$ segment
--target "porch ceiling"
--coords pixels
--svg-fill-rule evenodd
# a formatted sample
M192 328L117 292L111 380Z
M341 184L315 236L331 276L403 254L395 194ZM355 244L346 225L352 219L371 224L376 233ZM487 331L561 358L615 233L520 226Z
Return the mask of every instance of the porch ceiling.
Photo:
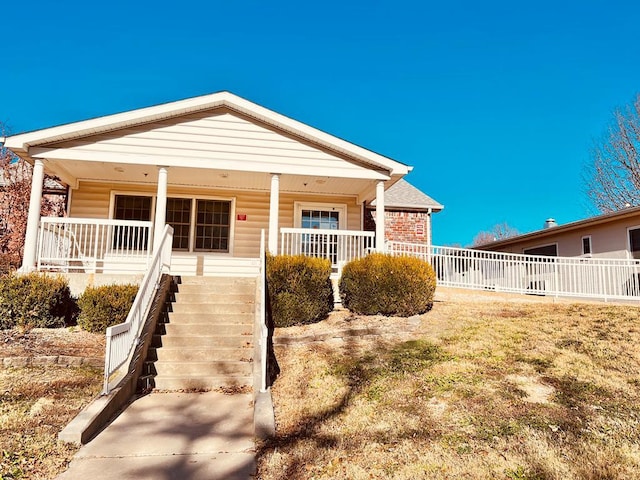
M76 187L79 181L94 181L120 183L156 185L158 176L158 167L149 165L100 162L46 160L45 164L48 172L57 175L63 182ZM168 167L169 185L186 187L270 191L271 174L263 172L248 172L235 170L209 169L178 167ZM284 192L337 195L354 195L361 198L369 196L375 185L375 180L333 177L313 175L280 174L280 190Z

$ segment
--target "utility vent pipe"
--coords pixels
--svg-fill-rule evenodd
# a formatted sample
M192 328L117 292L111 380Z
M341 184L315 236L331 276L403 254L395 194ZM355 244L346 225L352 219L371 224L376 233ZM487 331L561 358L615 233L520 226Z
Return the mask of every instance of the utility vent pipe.
M558 226L557 225L557 223L554 218L549 218L545 221L543 229L547 229L550 228Z

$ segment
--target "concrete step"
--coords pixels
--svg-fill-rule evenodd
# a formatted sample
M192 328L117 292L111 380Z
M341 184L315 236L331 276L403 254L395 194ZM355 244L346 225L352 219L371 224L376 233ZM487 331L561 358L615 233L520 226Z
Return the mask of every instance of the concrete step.
M247 324L233 324L219 323L215 324L209 323L197 323L183 324L169 323L164 325L166 337L181 336L217 337L221 335L226 336L248 336L250 341L253 332L253 325Z
M171 308L173 313L182 313L197 314L201 313L210 314L217 314L221 315L239 313L253 313L255 310L255 305L252 303L199 303L177 302L172 304Z
M193 288L194 286L190 284L191 292L184 292L180 291L175 294L175 302L179 304L184 303L198 303L221 304L255 304L255 292L245 293L233 291L221 292L202 292L202 289L198 288Z
M155 363L155 368L158 376L186 376L190 377L197 376L205 377L230 375L234 377L241 376L250 376L252 373L252 363L248 362L234 361L211 361L189 362L163 362L159 361Z
M213 287L238 288L248 288L252 287L255 288L256 284L256 278L248 277L225 277L203 276L181 276L178 285L178 291L182 291L182 287L186 287L194 285Z
M255 318L255 313L229 313L225 314L205 313L189 313L169 312L169 322L166 324L191 324L195 323L202 324L234 324L253 325Z
M235 335L218 335L214 337L191 335L153 335L153 345L156 347L183 347L187 348L196 347L222 347L245 348L249 349L253 345L252 340L252 335L241 336Z
M251 361L253 353L252 348L234 347L206 347L178 348L164 347L156 350L155 354L151 351L151 358L162 362L179 361L191 362L206 361L225 361L229 360L240 361Z
M252 378L249 376L240 376L236 377L227 375L221 376L196 377L180 376L170 376L158 375L153 380L156 389L163 390L208 390L221 387L237 387L250 386L252 383Z

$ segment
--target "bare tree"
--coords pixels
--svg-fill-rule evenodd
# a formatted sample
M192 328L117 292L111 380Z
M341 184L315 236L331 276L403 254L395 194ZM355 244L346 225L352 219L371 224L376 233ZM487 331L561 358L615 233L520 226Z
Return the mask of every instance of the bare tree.
M495 241L502 240L518 235L519 233L516 229L510 226L505 222L495 225L488 231L479 232L473 239L472 246L478 246L487 244Z
M22 260L31 186L32 168L28 163L21 159L5 148L1 146L0 151L0 271L4 271L18 267ZM60 216L64 214L64 198L59 195L44 194L42 199L41 210L41 215L50 216ZM51 177L45 176L45 184L56 181Z
M614 112L614 118L604 139L595 145L592 152L592 163L587 169L587 193L594 206L602 213L610 212L633 206L640 206L640 93L631 104Z

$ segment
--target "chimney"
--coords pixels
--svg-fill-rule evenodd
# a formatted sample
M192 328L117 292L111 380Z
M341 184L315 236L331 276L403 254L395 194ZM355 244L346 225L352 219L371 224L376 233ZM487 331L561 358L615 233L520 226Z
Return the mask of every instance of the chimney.
M554 218L548 218L545 222L543 228L544 229L552 228L553 227L557 226L557 224Z

